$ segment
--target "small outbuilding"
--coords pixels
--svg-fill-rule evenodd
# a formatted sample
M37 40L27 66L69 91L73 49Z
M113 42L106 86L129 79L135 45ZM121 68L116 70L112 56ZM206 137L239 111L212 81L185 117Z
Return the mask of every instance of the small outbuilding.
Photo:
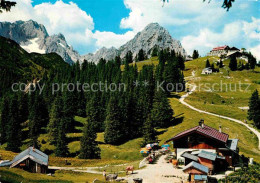
M213 71L212 68L208 67L209 68L205 68L203 69L201 74L212 74Z
M186 173L188 173L190 177L190 181L193 182L195 181L195 175L202 175L207 177L207 176L209 172L209 171L208 167L205 166L193 161L194 162L191 162L183 168L183 172Z
M20 168L27 171L34 173L47 173L48 167L48 155L33 147L29 147L29 148L25 150L19 154L11 161L5 161L1 163L0 162L0 167L7 166L8 166L11 168Z

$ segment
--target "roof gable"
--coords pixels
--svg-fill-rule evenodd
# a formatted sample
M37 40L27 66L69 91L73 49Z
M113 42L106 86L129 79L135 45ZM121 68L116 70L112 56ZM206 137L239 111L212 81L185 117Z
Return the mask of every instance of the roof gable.
M15 166L26 159L29 158L33 161L34 161L42 165L46 165L47 167L48 163L48 155L47 155L44 153L40 151L39 150L32 147L29 147L29 148L25 150L16 156L12 161L12 165L9 167L13 167Z
M190 129L184 131L178 134L172 138L166 141L166 142L173 141L180 138L193 133L197 133L214 139L223 143L226 143L228 139L228 134L223 133L213 128L206 125L202 126L204 127L198 126L194 127Z
M183 168L183 170L187 170L188 168L192 168L192 167L205 173L208 174L209 170L209 168L205 166L200 164L193 161L191 162Z

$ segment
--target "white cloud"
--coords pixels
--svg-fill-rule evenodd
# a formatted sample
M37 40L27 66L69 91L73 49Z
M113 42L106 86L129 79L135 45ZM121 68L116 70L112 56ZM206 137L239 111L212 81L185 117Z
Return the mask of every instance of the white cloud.
M257 18L252 17L252 22L245 22L244 20L243 25L243 29L245 33L248 37L249 38L254 39L258 39L260 42L260 19L255 19Z
M131 39L135 36L135 33L133 31L129 31L124 34L116 34L112 32L104 32L96 31L93 36L96 40L97 38L97 46L100 47L108 47L108 48L113 46L117 48L119 47Z
M184 47L188 53L189 54L191 54L194 49L198 49L202 54L204 54L208 51L214 47L229 44L235 45L235 43L239 40L237 40L241 35L241 27L242 23L240 22L233 22L235 23L228 24L226 25L221 33L217 33L212 31L207 28L201 30L199 34L200 35L190 36L186 36L182 38L181 42Z
M214 47L224 45L228 45L232 46L249 48L256 57L260 60L260 54L259 45L254 47L255 43L259 43L260 37L260 20L253 17L251 22L241 21L237 21L232 23L226 24L221 32L215 32L207 28L201 29L198 35L194 35L184 36L181 41L182 44L188 53L188 55L192 53L194 49L198 49L201 54L204 55L208 52Z
M256 60L260 61L260 44L252 48L247 49L258 59Z
M124 0L125 5L131 11L128 17L122 18L120 26L122 28L130 28L136 31L140 31L148 24L152 22L157 22L164 26L180 26L195 23L203 24L207 24L210 22L215 21L224 15L225 11L221 11L221 3L213 1L209 4L205 3L201 0L172 0L167 3L162 7L162 1L158 0L148 0L150 1L144 0L145 1L137 0Z

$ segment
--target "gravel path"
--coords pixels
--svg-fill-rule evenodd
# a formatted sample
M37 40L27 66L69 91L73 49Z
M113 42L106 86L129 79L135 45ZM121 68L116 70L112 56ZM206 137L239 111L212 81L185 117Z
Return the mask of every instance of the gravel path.
M229 120L240 124L245 126L246 127L256 135L258 139L259 145L258 144L258 149L260 149L260 135L259 131L258 131L255 129L251 127L247 124L239 120L225 116L220 115L209 112L204 111L196 108L189 104L184 101L185 99L186 98L195 91L197 86L195 85L193 85L193 86L190 92L189 92L184 95L183 94L179 100L182 104L198 112L203 113L214 116Z
M180 183L182 182L182 178L184 179L187 175L183 173L184 172L180 169L175 169L171 163L165 163L167 162L163 159L167 156L165 155L164 155L160 157L155 164L148 164L144 169L136 170L135 169L134 174L131 174L126 177L123 177L130 183L132 183L134 178L141 178L143 179L143 183ZM178 176L179 178L175 177Z

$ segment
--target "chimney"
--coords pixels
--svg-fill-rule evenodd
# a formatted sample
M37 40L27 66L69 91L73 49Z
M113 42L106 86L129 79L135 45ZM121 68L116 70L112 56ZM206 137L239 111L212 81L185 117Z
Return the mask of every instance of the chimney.
M222 128L220 124L219 127L219 132L222 133Z
M204 126L204 120L202 118L199 122L199 126L203 128Z

